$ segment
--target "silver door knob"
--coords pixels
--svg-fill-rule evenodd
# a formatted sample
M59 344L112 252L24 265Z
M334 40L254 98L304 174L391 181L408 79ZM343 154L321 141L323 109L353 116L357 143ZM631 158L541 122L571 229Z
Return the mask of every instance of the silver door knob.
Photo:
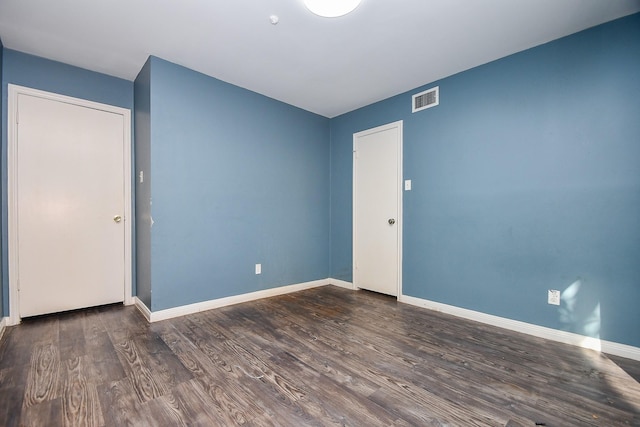
M395 224L395 219L392 218L388 220L388 223L391 225Z
M114 215L113 221L117 223L121 222L122 218L120 215L116 215L115 217Z

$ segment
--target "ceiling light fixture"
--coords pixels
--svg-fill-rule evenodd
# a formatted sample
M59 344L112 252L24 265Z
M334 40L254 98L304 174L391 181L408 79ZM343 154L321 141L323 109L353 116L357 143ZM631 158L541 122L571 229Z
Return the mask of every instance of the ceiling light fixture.
M361 0L304 0L305 6L313 13L319 16L332 18L333 17L339 17L347 14L356 9L361 2Z

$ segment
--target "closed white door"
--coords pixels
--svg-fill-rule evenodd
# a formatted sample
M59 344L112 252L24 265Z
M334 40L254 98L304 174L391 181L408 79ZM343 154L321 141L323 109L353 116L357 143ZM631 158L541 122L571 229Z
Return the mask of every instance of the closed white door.
M124 145L125 123L121 114L20 93L17 98L17 138L15 162L17 233L17 276L20 317L37 315L123 301L125 292L125 231L124 222L125 194Z
M401 278L401 211L402 121L354 134L354 205L353 228L354 232L353 251L354 263L353 278L355 287L398 296Z

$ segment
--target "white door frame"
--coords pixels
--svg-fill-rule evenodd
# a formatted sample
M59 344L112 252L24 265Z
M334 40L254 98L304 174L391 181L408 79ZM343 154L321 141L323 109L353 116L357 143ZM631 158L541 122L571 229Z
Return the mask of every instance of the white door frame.
M35 89L9 84L8 89L8 132L7 165L8 182L7 186L8 198L8 264L9 286L9 303L10 313L7 324L8 326L20 323L19 308L19 296L17 279L18 263L17 255L18 247L17 177L18 158L17 153L18 134L16 125L18 117L18 96L22 94L108 112L121 115L124 122L124 132L123 136L124 148L123 164L124 168L124 210L123 221L125 229L124 266L125 275L124 280L124 304L129 305L133 303L132 290L132 220L131 211L132 207L131 192L131 111L128 109L43 91Z
M356 257L356 240L357 236L355 222L356 224L356 183L357 172L356 151L356 142L358 137L397 128L399 137L398 146L397 184L398 188L397 207L397 217L396 224L398 236L397 271L397 283L398 285L396 299L402 295L402 264L403 230L403 213L402 209L403 203L403 190L402 186L403 178L403 120L398 121L359 132L353 134L353 175L352 179L353 183L352 200L353 215L352 220L352 272L354 289L358 289L357 284L357 271L355 267Z

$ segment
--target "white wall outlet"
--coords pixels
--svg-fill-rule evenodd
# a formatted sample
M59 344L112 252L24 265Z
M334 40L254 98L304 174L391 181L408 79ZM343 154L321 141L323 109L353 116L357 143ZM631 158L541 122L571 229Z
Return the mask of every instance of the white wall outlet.
M261 273L261 264L255 264L255 273L256 275L260 275Z
M548 304L556 305L560 305L560 291L558 290L548 290Z
M405 191L410 191L412 187L412 183L411 180L405 180L404 183L404 187Z

